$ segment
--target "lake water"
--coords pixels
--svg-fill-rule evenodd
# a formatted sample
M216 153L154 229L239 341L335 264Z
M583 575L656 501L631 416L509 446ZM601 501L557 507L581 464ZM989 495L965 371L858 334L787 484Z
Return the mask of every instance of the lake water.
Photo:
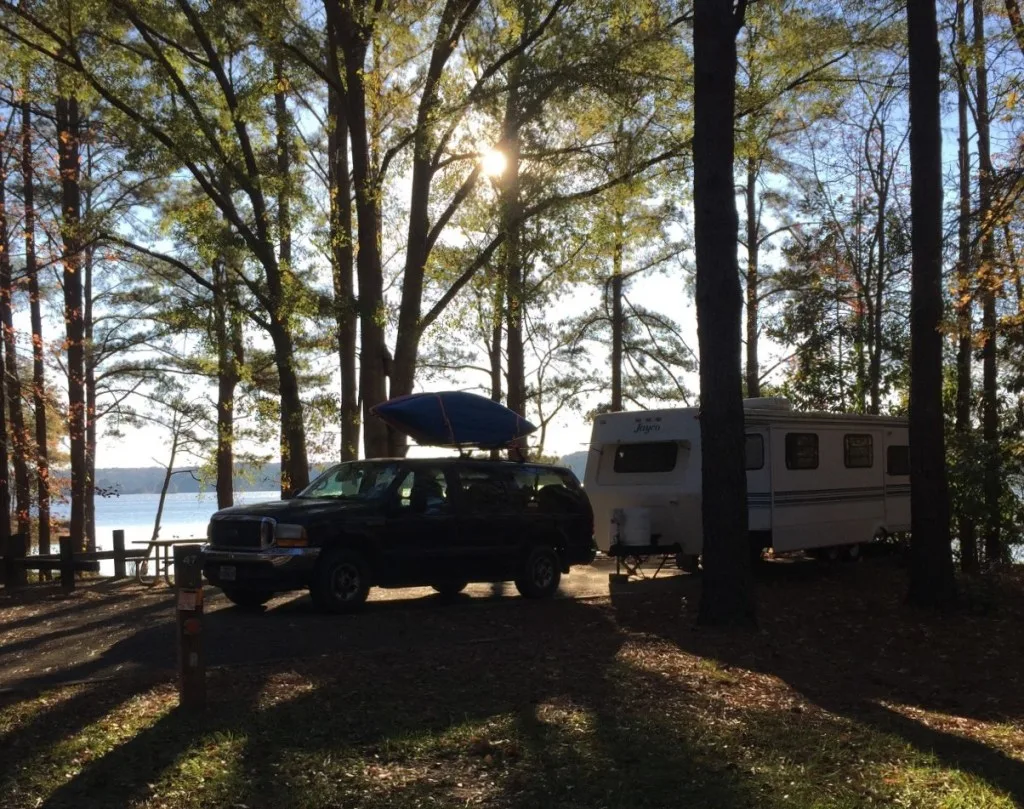
M113 548L112 532L116 529L124 529L126 546L131 549L133 541L148 541L151 537L159 499L159 494L127 494L113 497L95 497L97 549L106 550ZM216 495L212 492L203 494L189 493L171 493L166 496L159 535L161 539L205 537L210 516L217 510ZM235 494L235 506L280 499L280 491L243 491ZM63 519L69 518L69 505L54 503L54 516ZM103 573L113 571L113 562L102 562Z

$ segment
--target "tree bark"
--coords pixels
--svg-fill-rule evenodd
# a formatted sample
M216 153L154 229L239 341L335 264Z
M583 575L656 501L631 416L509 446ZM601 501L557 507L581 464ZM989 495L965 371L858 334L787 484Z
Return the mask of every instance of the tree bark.
M292 253L292 232L290 199L291 195L291 123L287 107L286 84L287 80L281 59L277 58L274 62L275 93L274 98L276 137L276 167L279 186L277 204L277 210L279 250L279 266L282 273L289 273L291 269Z
M759 332L758 327L759 301L759 218L756 193L758 172L756 160L751 156L747 162L746 184L745 189L747 258L746 277L746 390L747 396L755 398L760 396L760 381L758 347Z
M238 314L233 309L228 291L230 282L224 257L220 257L213 264L214 327L218 359L217 441L216 454L216 486L218 510L233 506L234 448L234 399L239 376L238 366L241 358L236 355L236 329ZM240 332L237 337L240 344Z
M167 494L172 476L179 442L179 432L180 428L176 416L171 426L172 432L172 442L169 459L159 497L157 511L155 517L151 541L155 541L159 539L163 512Z
M6 218L6 143L0 143L0 210L4 211L0 225L0 327L3 333L7 404L10 420L10 430L12 457L15 476L15 503L17 531L29 537L31 529L30 513L31 509L28 467L29 444L24 422L21 398L21 388L17 364L16 337L14 329L12 300L13 294L12 270L10 260L10 249Z
M295 362L294 341L289 329L274 316L270 322L270 335L274 349L276 366L278 370L281 410L281 499L290 499L309 484L308 463L298 377Z
M741 296L737 250L738 219L733 182L735 86L737 67L736 36L743 23L744 2L734 14L732 0L703 0L694 7L694 180L696 272L696 300L700 354L703 555L704 575L698 621L706 625L751 627L756 623L749 549L744 462L744 427L741 361Z
M446 0L441 12L419 103L413 145L409 217L405 263L394 358L391 376L391 396L400 396L412 393L421 326L421 308L426 266L432 246L429 242L429 206L432 181L437 170L434 159L434 127L431 120L440 101L440 84L447 64L455 49L464 27L479 4L481 0Z
M31 104L26 97L21 106L22 142L21 164L23 185L25 255L25 271L28 281L33 352L33 397L35 416L36 476L38 511L37 545L40 554L50 554L50 492L44 350L38 268L35 246L34 163L33 158ZM51 576L48 570L40 575L48 580Z
M623 308L623 275L624 231L623 215L621 210L616 210L615 242L613 246L613 261L611 285L611 334L612 338L611 353L611 412L619 412L623 410L623 373L625 318Z
M874 289L864 291L867 296L873 295L872 305L870 309L870 334L868 376L869 400L868 413L878 416L880 409L881 368L883 325L883 296L886 280L886 267L888 261L886 231L887 208L889 189L889 183L885 162L886 156L885 123L879 120L879 162L877 168L877 182L876 235L877 257L874 280Z
M935 0L908 0L908 24L912 238L910 437L912 530L909 602L926 607L945 607L957 599L951 552L942 396L943 371L941 326L943 311L942 270L942 181L940 108L940 65Z
M294 338L287 324L290 304L282 281L291 276L292 249L291 194L291 145L292 125L286 102L286 80L282 64L278 59L274 66L277 89L275 93L276 164L279 186L277 201L277 222L279 247L278 264L279 279L276 287L271 286L275 310L271 319L271 336L274 346L279 377L281 405L280 409L281 499L291 498L309 484L308 462L300 392L294 356Z
M96 420L96 361L93 340L93 291L94 251L92 246L87 246L84 251L83 274L84 343L85 395L85 421L86 439L85 443L86 473L83 489L84 507L84 528L87 550L96 551L95 510L95 499L96 495L95 478L97 441ZM91 201L87 192L86 218L88 222Z
M992 196L993 168L991 159L990 122L985 25L985 9L983 0L973 0L974 38L976 67L977 125L979 164L980 277L982 306L982 362L983 366L982 413L982 428L985 447L985 460L983 477L985 558L988 564L998 564L1005 560L1001 538L1001 468L998 435L999 428L997 362L997 329L996 296L999 283L994 246L994 223L992 219Z
M967 450L971 433L972 389L972 337L973 307L970 224L972 195L972 181L969 149L968 108L968 91L966 79L961 67L958 71L958 159L959 181L958 257L956 268L957 286L956 314L957 318L957 384L955 408L955 428L961 444L961 451ZM976 572L978 568L977 541L973 516L969 513L967 504L962 504L957 521L961 568L966 573ZM961 48L967 47L965 12L966 0L958 0L956 7L957 44Z
M353 275L352 192L349 171L348 142L349 136L341 70L338 60L339 38L333 17L328 16L327 32L329 84L328 89L328 162L330 193L330 232L334 305L340 373L340 427L341 461L357 459L360 422L356 362L357 317Z
M1024 20L1022 17L1019 4L1017 0L1005 0L1005 6L1014 36L1020 50L1024 55Z
M356 256L356 273L359 287L358 302L360 341L359 389L363 407L364 455L370 459L389 455L389 432L384 422L370 415L370 409L387 398L387 352L384 328L385 318L379 220L377 204L378 185L372 169L365 98L364 72L371 28L354 18L351 9L334 0L328 0L327 11L340 37L344 54L346 115L349 129L357 222L358 250Z
M502 363L503 353L502 349L504 332L505 287L503 271L499 270L494 273L494 280L491 297L492 303L492 312L490 342L488 348L490 372L490 392L492 401L501 403L503 399L503 367Z
M62 97L57 99L56 112L58 143L58 163L61 183L63 290L67 345L68 409L71 479L70 535L75 548L85 549L85 488L87 484L85 417L85 368L84 345L85 340L82 278L83 242L81 230L80 133L78 102L75 97Z
M525 270L523 264L520 183L520 156L518 70L514 70L508 93L501 145L506 161L499 186L501 225L506 235L502 252L502 260L506 290L506 311L507 407L520 415L525 415L526 395L524 337L524 315L526 304Z

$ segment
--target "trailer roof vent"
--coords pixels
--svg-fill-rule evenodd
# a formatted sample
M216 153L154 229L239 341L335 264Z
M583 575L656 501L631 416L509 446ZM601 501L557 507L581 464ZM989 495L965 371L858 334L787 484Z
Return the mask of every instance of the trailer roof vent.
M744 399L743 403L744 409L754 409L775 410L792 411L792 404L786 397L760 397L758 398L750 398Z

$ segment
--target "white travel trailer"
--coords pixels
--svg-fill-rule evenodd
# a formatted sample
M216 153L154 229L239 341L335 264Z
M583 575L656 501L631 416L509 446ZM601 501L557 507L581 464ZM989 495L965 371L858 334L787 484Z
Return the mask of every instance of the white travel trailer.
M874 416L794 412L786 399L750 399L745 401L747 500L753 550L770 547L779 552L805 550L830 556L859 554L861 544L888 533L910 530L909 428L905 419ZM682 566L693 565L702 548L701 495L701 444L697 408L609 413L595 418L585 475L585 488L594 508L597 547L606 553L615 544L620 553L632 547L678 546Z

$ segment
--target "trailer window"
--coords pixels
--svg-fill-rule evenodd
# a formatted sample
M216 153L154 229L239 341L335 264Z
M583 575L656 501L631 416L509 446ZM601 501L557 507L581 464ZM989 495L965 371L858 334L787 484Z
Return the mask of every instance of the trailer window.
M892 445L887 448L887 474L891 476L909 476L910 472L909 445Z
M613 469L615 473L632 474L643 474L664 473L672 471L676 467L678 452L678 444L674 442L651 442L647 443L622 444L617 447L614 459Z
M786 452L786 463L787 469L796 470L810 470L818 468L818 435L813 433L787 433L785 442Z
M869 434L845 434L844 439L844 463L847 468L873 468L873 437Z
M747 434L745 444L745 470L758 470L763 468L764 464L764 449L763 436L759 434Z

